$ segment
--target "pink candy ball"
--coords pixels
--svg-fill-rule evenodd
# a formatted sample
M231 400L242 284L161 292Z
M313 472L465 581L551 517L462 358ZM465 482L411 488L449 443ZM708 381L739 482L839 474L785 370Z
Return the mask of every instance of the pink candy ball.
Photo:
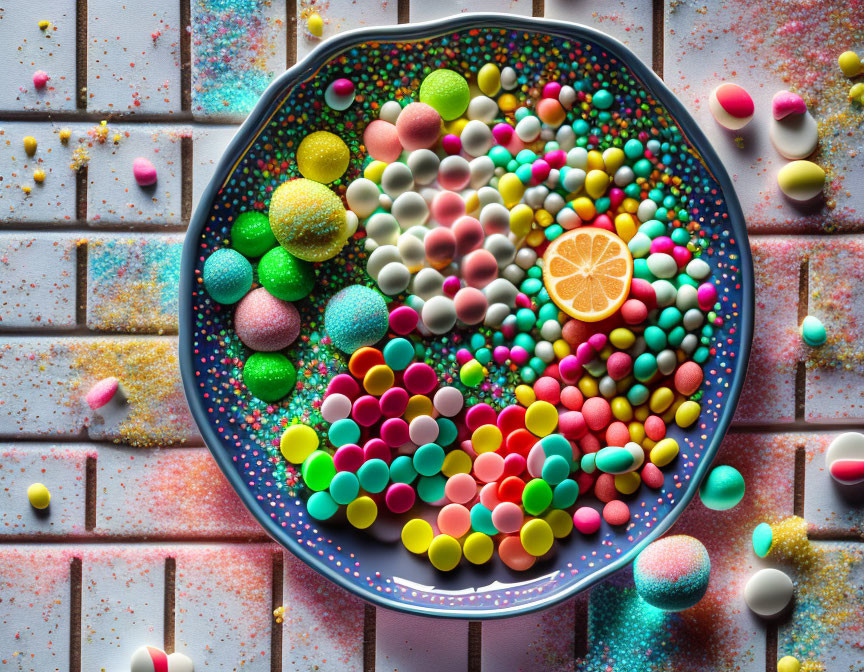
M531 167L532 179L536 185L542 182L550 175L551 167L544 159L538 159L533 162Z
M380 459L384 461L388 464L391 462L391 453L390 449L384 441L379 438L372 438L364 444L363 449L364 461L368 461L372 459Z
M672 255L676 262L677 267L680 269L684 268L692 258L692 254L686 247L680 246L675 246L672 251Z
M334 465L338 471L347 471L356 472L362 464L364 460L364 451L360 446L353 444L345 444L335 451L333 457Z
M360 388L358 383L353 377L348 374L338 374L332 378L328 385L326 392L325 397L331 394L341 394L347 397L351 400L356 399L360 392Z
M612 419L611 407L606 399L602 397L592 397L584 401L581 412L589 428L593 431L600 431L607 427Z
M514 135L514 131L513 127L505 123L499 123L494 126L492 130L493 136L497 143L501 145L507 145L512 139Z
M389 447L394 448L401 446L409 441L409 427L407 422L401 418L391 418L382 422L379 432L381 438Z
M666 431L666 426L663 420L659 416L651 415L644 420L644 428L646 436L653 441L659 441L665 437Z
M488 306L488 302L485 295L480 290L473 287L466 287L459 290L455 295L454 302L457 318L466 324L470 325L474 325L483 321Z
M664 476L662 471L657 466L650 462L647 462L643 467L641 473L641 477L644 484L648 487L654 489L658 489L662 487L664 483Z
M494 482L483 485L481 488L479 496L480 502L483 506L491 511L493 511L500 502L498 495L498 484Z
M456 239L456 253L461 256L481 247L484 241L485 237L482 225L476 218L469 216L462 216L453 223L452 228L453 233Z
M474 462L473 468L476 480L486 483L497 481L502 475L504 471L504 458L496 452L489 452L478 455Z
M560 394L561 403L569 410L580 411L584 401L584 398L580 390L575 385L569 385L561 390L561 396Z
M530 358L530 355L527 350L520 346L515 346L510 349L510 358L515 364L520 366L526 364Z
M439 530L442 534L447 534L458 539L468 532L471 526L470 512L463 504L452 503L443 507L439 512L437 518L437 523Z
M92 410L96 410L106 405L113 399L119 388L119 380L114 377L109 377L96 382L88 392L85 398L89 406Z
M560 385L559 381L551 377L543 376L536 381L533 386L533 390L538 400L547 402L556 405L560 402Z
M582 413L578 411L565 411L559 415L558 431L567 439L576 440L583 438L588 433L588 428Z
M623 201L625 196L625 192L617 187L614 187L609 190L608 195L610 202L610 209L615 210L620 206Z
M292 303L276 298L263 288L258 288L246 295L237 305L234 316L235 330L242 342L253 350L267 352L279 351L293 343L299 334L301 325L298 311Z
M415 310L407 306L399 306L390 312L389 317L389 326L394 332L400 335L406 335L414 330L419 320L419 315Z
M504 470L501 476L502 479L511 476L519 476L524 472L527 466L527 461L525 457L517 453L509 453L504 459Z
M501 345L503 346L496 346L493 352L493 358L495 362L499 364L503 364L509 359L510 355L510 351L508 347Z
M464 473L459 473L450 477L445 484L445 496L452 502L462 504L468 503L477 495L477 485L474 479L470 474Z
M433 198L430 209L433 219L437 221L442 227L450 227L456 220L465 215L465 202L459 194L451 191L441 191Z
M355 88L352 80L341 78L334 81L332 85L334 93L341 97L345 97L353 94Z
M570 354L566 356L559 361L559 373L562 379L565 383L572 384L576 383L581 378L582 372L581 364L575 355Z
M41 70L37 70L33 75L33 84L36 89L43 89L46 85L50 78L46 72Z
M408 366L403 375L403 382L406 389L413 394L425 395L432 391L437 385L437 375L432 367L427 364L420 362L415 362Z
M496 422L497 426L505 437L514 431L525 428L525 421L526 409L518 405L512 405L504 408L498 415Z
M625 525L630 519L631 514L628 506L625 502L616 499L607 503L603 510L603 517L605 521L611 525L616 526Z
M650 251L652 254L657 253L662 253L669 254L674 247L674 243L670 237L664 236L659 236L651 241Z
M461 348L456 352L456 359L458 364L463 365L469 362L475 358L469 349Z
M428 232L424 239L425 254L427 259L432 267L439 269L446 267L454 258L456 251L456 239L454 234L449 228L441 227L437 227Z
M400 143L406 150L428 149L435 145L440 134L441 124L441 117L435 109L425 103L415 102L404 107L398 117L395 125Z
M606 431L606 436L605 436L607 445L623 447L631 440L629 430L625 423L617 421L609 425Z
M546 153L544 158L549 165L553 168L558 169L562 168L566 162L566 153L562 150L558 149Z
M544 85L542 92L542 98L549 98L558 99L562 88L560 83L556 82L549 82Z
M458 155L461 151L462 144L460 138L453 134L447 134L442 139L442 147L447 155Z
M470 286L481 289L497 278L498 274L498 265L494 256L488 251L484 249L478 249L467 255L462 261L460 268L462 276L466 283Z
M625 352L621 351L616 351L610 355L606 362L608 375L615 381L619 381L627 377L632 372L632 357Z
M710 283L702 283L697 290L697 298L699 307L704 311L712 310L714 305L717 301L717 291L715 286Z
M133 162L133 175L138 185L143 187L150 186L156 183L157 179L157 171L153 164L147 159L143 157L138 157Z
M368 153L373 159L391 163L397 160L401 154L402 148L396 126L388 122L379 119L371 122L366 128L363 135L363 142Z
M369 427L376 423L381 418L381 411L378 400L374 397L370 395L364 395L357 399L352 406L352 417L360 426Z
M410 485L403 483L394 483L387 488L385 496L385 502L388 509L394 513L400 514L406 512L414 505L415 499L415 493L413 489Z
M448 276L444 281L442 287L444 294L452 298L454 297L461 287L460 279L456 276Z
M514 503L510 502L500 502L492 511L492 522L496 529L503 533L514 533L520 530L523 520L523 513L521 507Z
M640 324L647 318L648 310L645 304L637 299L629 299L625 301L620 310L621 315L624 321L630 325L636 325Z
M481 402L476 404L467 410L465 416L465 422L468 428L471 432L484 425L493 425L497 424L497 413L490 405Z
M409 396L407 392L401 387L392 387L383 394L379 400L379 404L382 414L388 418L395 418L401 416L407 407Z
M598 530L601 524L601 516L596 510L590 507L580 507L574 512L573 517L574 527L583 534L593 534Z
M631 282L629 297L641 301L650 310L656 308L656 293L652 285L646 280L638 278L634 278Z

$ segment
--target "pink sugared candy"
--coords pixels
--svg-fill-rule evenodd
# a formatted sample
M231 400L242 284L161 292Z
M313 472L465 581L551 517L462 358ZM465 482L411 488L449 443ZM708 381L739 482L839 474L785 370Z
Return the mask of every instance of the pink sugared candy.
M754 115L755 106L751 97L747 91L739 85L727 82L722 84L712 91L709 98L709 108L716 121L722 126L730 130L738 130L747 125Z
M89 391L86 396L86 400L89 406L92 410L96 410L106 405L113 399L119 388L119 380L114 377L108 377L97 382Z
M46 85L50 78L46 72L41 70L37 70L33 76L33 84L36 89L43 89Z
M792 114L804 114L807 110L806 105L802 97L796 94L786 90L781 90L775 94L772 100L772 112L775 120L780 120Z
M441 117L435 109L424 103L415 102L409 104L403 108L395 124L399 140L404 148L408 150L425 149L431 148L438 140L441 127Z
M599 529L601 522L601 515L595 509L586 506L578 508L573 515L574 527L583 534L592 534Z
M282 350L295 341L300 331L300 317L296 308L292 303L276 298L264 288L258 288L246 295L237 306L234 317L235 331L243 343L253 350L267 352Z
M363 135L363 142L370 156L374 159L389 163L396 161L402 152L402 148L396 126L388 122L379 119L371 122L366 128Z
M149 159L142 157L138 157L133 162L133 175L138 185L143 187L150 186L156 183L157 179L157 172L155 167Z

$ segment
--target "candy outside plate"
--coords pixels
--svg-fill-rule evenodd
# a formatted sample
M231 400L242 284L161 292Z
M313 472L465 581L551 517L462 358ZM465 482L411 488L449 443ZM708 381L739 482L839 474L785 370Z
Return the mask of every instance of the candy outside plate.
M501 618L546 608L576 594L631 563L644 546L665 534L694 496L714 457L733 415L745 375L753 331L753 269L743 214L724 166L697 125L660 79L620 42L591 28L563 22L486 13L461 15L433 22L349 31L329 39L270 85L223 155L191 221L183 251L180 292L180 363L185 392L193 415L214 458L240 498L269 535L325 577L376 605L421 615L477 619ZM681 443L681 455L663 470L666 485L661 493L644 487L626 499L634 515L626 529L614 529L604 522L599 532L588 537L574 532L525 573L513 572L496 559L484 566L463 565L448 574L436 571L425 557L412 556L399 542L399 527L383 520L364 532L338 522L317 523L306 514L302 489L285 482L285 464L278 449L279 426L312 407L302 396L271 405L252 399L240 381L238 365L249 353L231 335L233 307L214 304L199 285L204 259L229 236L231 218L244 209L265 208L272 189L297 173L293 158L300 138L314 130L328 129L326 115L359 125L331 128L348 140L377 115L360 101L341 114L324 107L323 89L348 69L364 99L383 103L398 91L411 96L422 77L418 64L463 69L462 59L475 71L494 50L523 65L524 81L534 81L547 55L564 54L562 72L568 74L574 52L630 74L639 92L665 108L690 147L695 169L709 193L716 224L702 223L711 246L710 259L726 324L715 334L704 383L703 411L698 423L685 431L673 425L667 431ZM293 361L334 362L328 349L293 351L286 352ZM308 379L298 366L298 377L305 385L317 375L314 365ZM353 151L348 180L359 173ZM458 58L444 51L472 47ZM303 331L319 329L307 315Z

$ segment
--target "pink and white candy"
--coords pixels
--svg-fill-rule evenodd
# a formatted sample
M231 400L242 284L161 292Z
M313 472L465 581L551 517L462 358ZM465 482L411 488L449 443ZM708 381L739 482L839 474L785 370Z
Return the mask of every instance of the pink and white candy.
M825 456L826 465L832 477L836 481L845 485L854 485L864 482L864 435L856 432L848 432L839 435L832 441L827 450Z
M88 392L85 398L88 405L92 410L96 410L104 406L110 402L118 391L119 385L119 380L114 377L108 377L97 382Z
M190 658L184 654L177 652L169 654L155 647L143 646L134 652L130 661L130 672L194 672L194 665Z
M716 121L721 125L730 130L738 130L747 125L754 115L755 107L753 100L747 91L739 85L727 82L722 84L712 91L709 98L709 108Z

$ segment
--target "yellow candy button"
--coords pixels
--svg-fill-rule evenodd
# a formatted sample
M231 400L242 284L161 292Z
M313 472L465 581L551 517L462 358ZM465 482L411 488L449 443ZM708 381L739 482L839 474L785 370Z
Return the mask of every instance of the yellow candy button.
M403 415L404 420L410 423L413 419L422 415L433 415L433 403L429 398L423 395L413 395L409 400Z
M367 496L361 496L349 503L346 510L346 516L349 523L357 529L365 529L372 525L376 519L378 510L375 501Z
M294 464L301 464L313 452L319 447L319 438L316 432L309 426L300 424L296 424L288 427L283 434L280 441L280 449L285 459Z
M650 459L652 463L659 467L665 466L674 460L679 451L679 445L675 439L667 437L657 442L650 451Z
M27 495L31 506L37 509L44 509L49 506L51 497L50 492L44 484L36 482L30 485L27 490Z
M472 468L472 461L470 456L461 449L456 449L446 455L442 467L442 474L447 477L460 473L470 473Z
M441 571L450 571L456 567L461 559L462 555L462 549L458 541L454 538L445 534L441 534L434 538L431 543L428 550L428 554L431 564L437 569Z
M395 378L393 370L388 365L377 365L370 368L366 373L363 379L363 384L364 388L370 395L377 396L381 396L393 386Z
M518 385L515 390L515 395L517 400L521 405L526 407L535 402L536 400L536 395L531 387L527 385Z
M695 423L701 412L701 407L697 402L688 400L682 403L678 408L675 414L675 421L678 426L684 428L688 427Z
M617 491L625 495L631 494L637 490L641 483L641 479L638 473L634 472L627 472L629 473L619 474L614 476L614 484Z
M479 565L487 562L491 559L494 549L494 544L491 538L487 535L480 532L474 532L465 539L463 550L465 558L473 564Z
M503 436L501 431L496 425L482 425L472 432L472 447L477 454L497 451L503 440Z
M418 554L425 553L429 548L434 536L433 530L430 524L422 519L416 518L408 521L403 527L401 534L401 539L406 549L413 553Z
M558 413L556 408L551 403L543 401L535 401L526 409L525 424L526 428L537 437L544 437L550 434L556 429L558 421Z
M574 526L572 516L565 511L560 509L553 509L542 518L549 524L555 538L566 538L571 532Z
M520 538L523 548L531 555L537 557L542 556L550 550L554 541L554 537L552 529L548 522L540 518L531 520L523 525L520 531Z

